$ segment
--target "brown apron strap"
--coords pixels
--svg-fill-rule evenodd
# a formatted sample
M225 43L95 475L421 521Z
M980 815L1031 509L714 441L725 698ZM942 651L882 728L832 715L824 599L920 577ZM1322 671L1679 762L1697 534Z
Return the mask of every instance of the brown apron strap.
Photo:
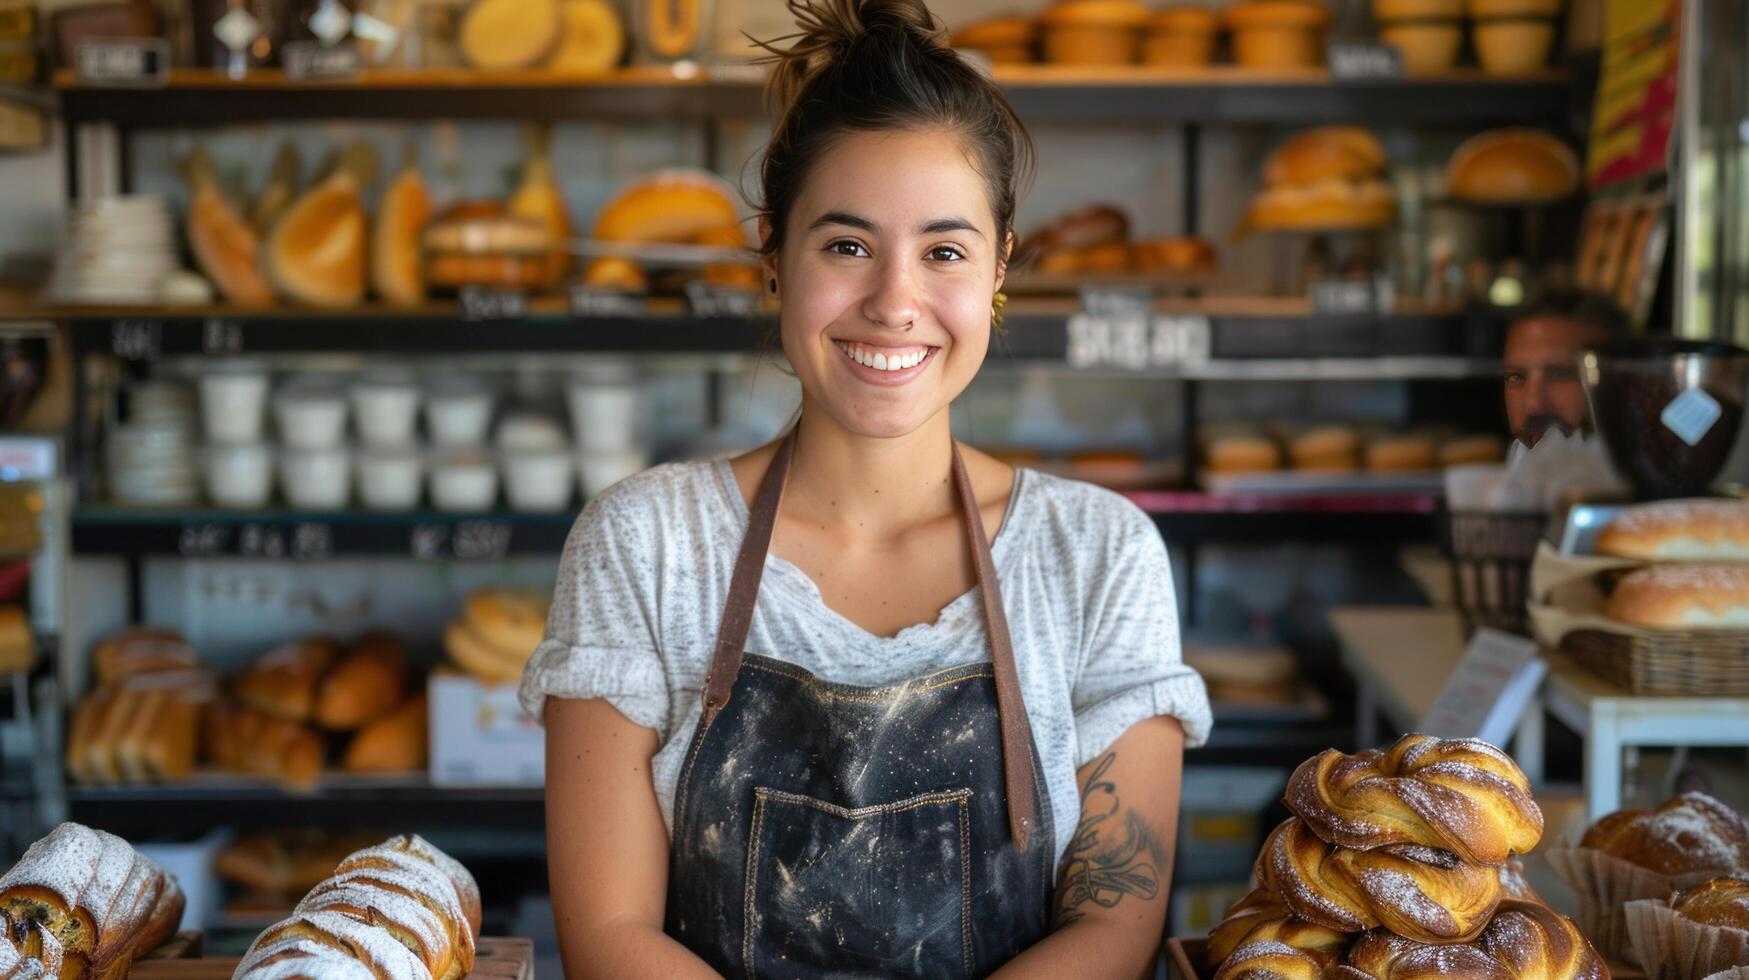
M1018 850L1026 850L1038 821L1032 736L1018 677L997 575L980 511L956 441L952 445L952 469L960 504L961 517L973 556L993 662L999 724L1001 730L1005 786L1011 833ZM735 565L704 690L700 731L706 730L727 703L738 675L795 440L793 428L780 444L761 481L750 510L749 523Z

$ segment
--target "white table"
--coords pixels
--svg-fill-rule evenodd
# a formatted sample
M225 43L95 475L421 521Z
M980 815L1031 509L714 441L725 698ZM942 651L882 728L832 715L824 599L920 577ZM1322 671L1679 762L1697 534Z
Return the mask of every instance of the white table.
M1621 809L1622 751L1627 746L1749 746L1749 698L1638 697L1585 670L1561 654L1545 650L1550 672L1537 698L1532 700L1513 737L1513 754L1534 785L1542 785L1544 712L1581 734L1585 743L1584 786L1589 820ZM1377 717L1382 713L1399 731L1412 731L1426 713L1462 655L1465 636L1461 617L1454 610L1421 608L1342 608L1331 611L1332 623L1341 643L1343 661L1358 685L1356 745L1378 745Z

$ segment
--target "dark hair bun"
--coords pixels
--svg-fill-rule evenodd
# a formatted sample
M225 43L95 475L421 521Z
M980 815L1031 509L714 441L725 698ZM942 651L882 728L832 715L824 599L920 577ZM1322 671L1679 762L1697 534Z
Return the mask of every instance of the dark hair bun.
M809 85L828 69L853 57L853 52L865 58L880 53L889 53L894 45L910 45L921 53L954 56L945 29L921 0L785 0L799 31L768 42L754 42L769 54L762 60L774 65L765 89L766 101L774 119L782 120Z

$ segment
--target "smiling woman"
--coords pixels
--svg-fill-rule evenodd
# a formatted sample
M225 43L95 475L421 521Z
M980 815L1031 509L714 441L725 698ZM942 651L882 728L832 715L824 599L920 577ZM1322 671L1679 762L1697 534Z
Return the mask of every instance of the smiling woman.
M1183 746L1206 739L1210 715L1200 679L1181 663L1170 563L1152 522L1125 498L1086 484L1013 468L952 438L950 408L981 368L999 312L1016 202L1031 160L1030 142L999 90L955 53L921 0L790 0L800 31L771 53L774 132L761 168L763 276L780 302L781 343L803 390L797 424L776 441L730 460L666 464L619 484L589 503L567 542L546 637L524 675L522 702L547 724L550 877L567 976L858 975L1138 977L1152 974L1165 916Z

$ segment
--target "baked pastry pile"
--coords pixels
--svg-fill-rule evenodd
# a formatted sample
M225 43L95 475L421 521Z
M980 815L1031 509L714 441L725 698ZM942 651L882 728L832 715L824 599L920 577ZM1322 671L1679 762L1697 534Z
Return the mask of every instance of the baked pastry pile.
M1537 977L1558 980L1607 976L1601 961L1571 922L1550 911L1524 886L1511 857L1537 845L1544 823L1523 773L1504 752L1480 740L1407 735L1386 749L1347 754L1331 749L1303 763L1289 779L1284 801L1294 814L1272 832L1259 855L1254 875L1258 888L1232 908L1210 936L1208 956L1218 979L1280 977L1393 978L1419 976Z
M550 598L548 593L535 589L503 587L476 590L465 601L462 615L449 623L444 636L444 647L454 663L470 674L488 683L515 683L520 680L525 666L544 637Z
M19 980L39 978L125 978L133 961L173 937L186 903L176 879L117 836L68 821L34 844L0 880L0 977Z

